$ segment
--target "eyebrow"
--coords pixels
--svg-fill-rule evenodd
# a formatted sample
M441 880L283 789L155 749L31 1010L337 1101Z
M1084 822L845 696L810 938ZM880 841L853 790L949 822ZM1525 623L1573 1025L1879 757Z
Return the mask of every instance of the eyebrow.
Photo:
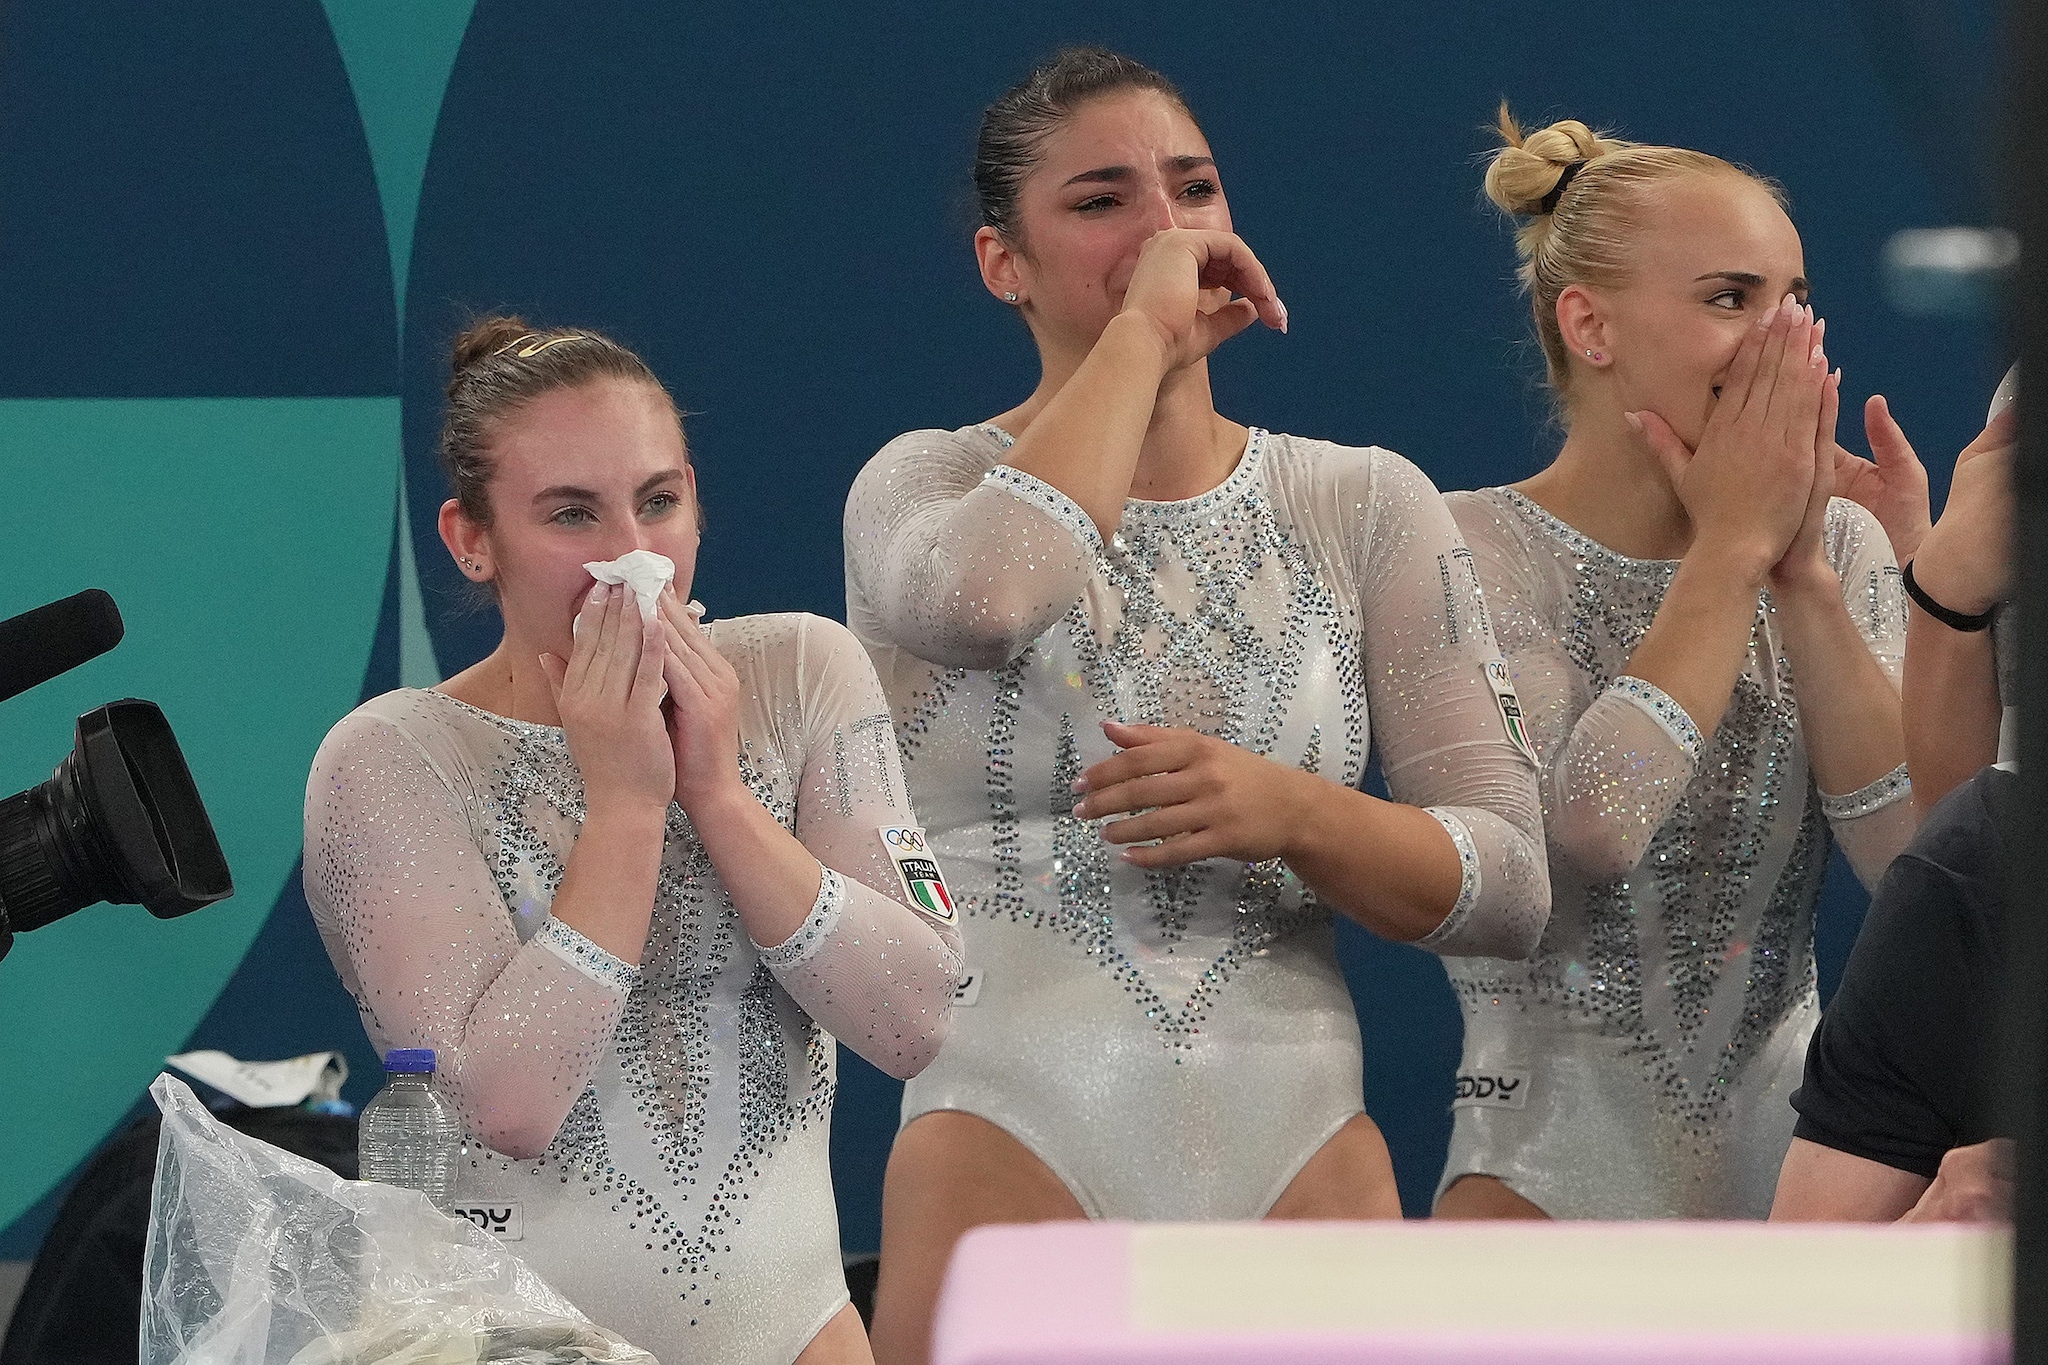
M533 501L537 503L559 499L599 501L601 496L593 490L574 485L556 485L542 490L534 496ZM641 483L634 491L634 498L642 497L664 483L683 479L686 473L680 468L671 468L652 475Z
M1128 165L1113 165L1082 172L1065 181L1062 188L1081 183L1120 183L1134 178L1135 170ZM1167 158L1162 163L1163 168L1172 173L1184 173L1203 168L1214 169L1214 158L1205 156L1176 156Z
M1751 272L1735 271L1714 271L1698 276L1695 282L1721 280L1753 288L1760 287L1766 282L1763 276ZM1795 293L1811 292L1809 283L1805 277L1799 276L1790 280L1789 291Z

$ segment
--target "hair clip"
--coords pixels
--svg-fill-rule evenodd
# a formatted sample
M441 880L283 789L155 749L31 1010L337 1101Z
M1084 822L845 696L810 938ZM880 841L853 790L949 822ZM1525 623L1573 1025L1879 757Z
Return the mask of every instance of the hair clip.
M493 358L513 351L516 358L524 359L534 357L557 345L589 339L588 334L572 333L545 339L538 333L528 333L501 347L493 353Z

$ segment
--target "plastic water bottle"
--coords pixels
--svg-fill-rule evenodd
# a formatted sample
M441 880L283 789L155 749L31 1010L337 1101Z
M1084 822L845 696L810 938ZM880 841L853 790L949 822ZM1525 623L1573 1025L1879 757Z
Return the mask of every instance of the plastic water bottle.
M452 1106L434 1090L435 1052L431 1049L392 1049L383 1060L388 1083L364 1109L359 1122L359 1168L362 1178L423 1192L438 1209L447 1210L453 1202L457 1160L462 1138L461 1123Z

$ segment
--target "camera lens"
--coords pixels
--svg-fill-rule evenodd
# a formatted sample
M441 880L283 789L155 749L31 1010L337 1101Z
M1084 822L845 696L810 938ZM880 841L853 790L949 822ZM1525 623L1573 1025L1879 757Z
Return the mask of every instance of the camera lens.
M78 718L75 747L48 781L0 802L0 933L31 930L96 902L140 903L161 919L180 915L232 895L232 878L210 822L168 722L155 704L131 698L106 704Z

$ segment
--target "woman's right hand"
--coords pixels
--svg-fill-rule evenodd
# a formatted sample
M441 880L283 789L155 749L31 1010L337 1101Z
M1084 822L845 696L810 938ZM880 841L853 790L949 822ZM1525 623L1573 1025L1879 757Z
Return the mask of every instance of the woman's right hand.
M1168 371L1195 363L1259 319L1278 332L1287 330L1287 314L1264 267L1239 236L1223 231L1173 228L1160 231L1146 242L1126 290L1122 313L1141 316L1156 327L1163 342Z
M633 594L624 586L596 584L580 609L571 657L566 663L550 653L540 655L573 760L582 775L587 808L618 805L665 810L675 790L674 757L660 707L664 694L663 667L668 651L660 620L644 621Z
M1760 577L1786 554L1807 517L1816 474L1816 445L1828 370L1817 327L1808 310L1787 298L1743 339L1697 448L1691 450L1660 415L1647 410L1630 415L1666 472L1694 527L1694 544L1739 552Z

